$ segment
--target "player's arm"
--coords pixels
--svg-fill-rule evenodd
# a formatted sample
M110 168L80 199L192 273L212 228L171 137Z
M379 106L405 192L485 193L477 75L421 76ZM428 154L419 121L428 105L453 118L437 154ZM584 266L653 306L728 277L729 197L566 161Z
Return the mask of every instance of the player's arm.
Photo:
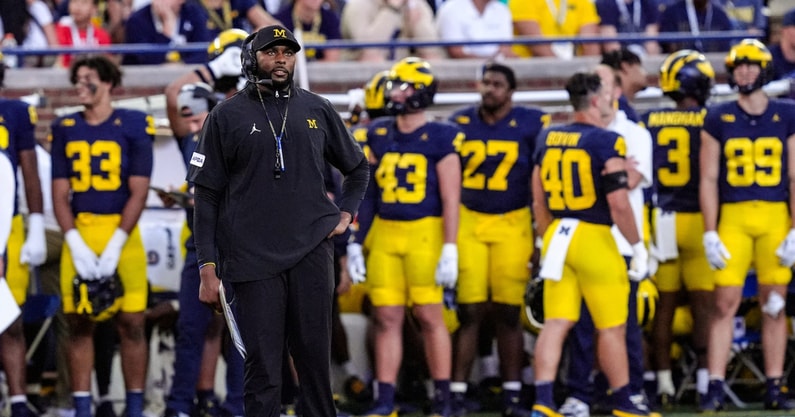
M52 183L52 194L54 214L61 230L65 233L75 228L74 218L69 199L71 191L71 186L68 178L53 178Z
M703 215L705 232L716 231L717 227L719 204L718 181L721 147L719 141L702 129L701 134L701 144L699 157L700 173L699 196L700 207Z
M535 221L535 232L536 236L543 237L547 229L553 220L553 216L547 204L547 199L541 178L539 165L535 165L532 172L531 181L532 196L533 200L532 206L533 218Z
M629 200L628 193L629 191L625 166L626 162L624 158L618 157L612 157L606 161L604 173L602 179L607 191L607 200L612 218L619 230L629 243L633 245L641 241L635 221L633 212Z
M455 153L451 153L440 160L437 164L437 175L439 179L439 184L442 206L442 213L444 229L444 243L456 243L458 232L460 203L461 187L461 165L459 156Z
M11 229L11 225L14 211L15 198L2 198L0 201L0 277L4 275L3 259ZM4 153L0 152L0 195L9 196L15 195L16 191L16 185L14 172L10 161Z
M150 178L147 176L131 176L128 180L128 186L130 191L130 195L121 213L121 221L119 225L120 229L129 234L136 225L145 206L150 184Z
M180 111L177 107L177 99L180 89L185 85L200 82L204 82L213 87L213 77L207 66L200 66L194 71L190 71L177 78L167 85L164 92L166 99L166 110L169 123L173 133L176 138L183 138L191 133L189 122L186 118L181 117Z
M24 179L25 189L25 194L29 211L31 213L43 213L43 201L36 154L35 148L23 150L19 152L19 165Z

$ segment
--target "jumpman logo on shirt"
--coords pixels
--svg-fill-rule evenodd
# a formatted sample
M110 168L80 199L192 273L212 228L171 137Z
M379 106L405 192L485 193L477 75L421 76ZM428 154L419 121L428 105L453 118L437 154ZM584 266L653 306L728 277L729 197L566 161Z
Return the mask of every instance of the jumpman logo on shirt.
M255 133L256 132L260 132L262 131L256 128L256 123L254 123L252 124L252 128L250 134L250 135Z

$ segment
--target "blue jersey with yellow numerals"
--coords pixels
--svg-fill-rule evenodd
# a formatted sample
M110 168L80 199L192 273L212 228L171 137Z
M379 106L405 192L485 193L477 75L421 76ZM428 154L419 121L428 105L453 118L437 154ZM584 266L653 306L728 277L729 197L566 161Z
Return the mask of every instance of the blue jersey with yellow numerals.
M788 201L787 152L786 139L795 133L795 103L782 100L771 99L765 111L760 115L753 116L748 114L734 101L710 107L704 121L704 130L720 142L721 157L718 181L720 202L725 203L760 200L760 201L783 202Z
M29 150L34 150L36 145L35 134L35 125L38 119L35 107L29 105L21 101L0 98L0 151L4 151L10 160L15 176L19 163L19 152ZM14 209L14 214L17 213L18 206L15 202Z
M466 137L461 146L460 152L463 168L461 203L466 207L472 210L485 213L504 213L528 206L530 200L529 179L533 164L532 159L536 137L541 130L548 125L550 116L539 110L522 107L513 107L507 116L493 125L485 123L478 114L478 107L474 106L454 112L448 120L459 125L464 131Z
M699 163L700 133L706 113L706 107L693 107L683 110L668 108L652 110L642 116L642 124L650 133L653 139L653 163L654 191L657 197L657 206L665 211L692 212L699 212Z
M72 191L71 207L74 213L120 214L130 195L128 180L131 176L151 176L153 162L153 141L154 129L153 118L140 111L123 109L115 109L110 117L99 125L87 125L81 113L75 113L55 119L51 126L52 142L52 179L69 178Z
M601 178L606 163L610 158L619 157L624 158L626 154L626 145L623 137L616 133L588 124L575 123L551 128L540 133L536 146L535 164L539 165L541 178L547 199L547 205L555 218L574 218L591 223L609 225L613 223Z
M429 122L410 133L400 133L393 118L373 120L368 130L367 143L370 151L378 162L375 173L375 179L378 190L378 204L377 213L382 218L392 220L414 220L430 216L442 216L442 205L436 168L437 163L447 155L456 153L464 135L457 126L447 123Z

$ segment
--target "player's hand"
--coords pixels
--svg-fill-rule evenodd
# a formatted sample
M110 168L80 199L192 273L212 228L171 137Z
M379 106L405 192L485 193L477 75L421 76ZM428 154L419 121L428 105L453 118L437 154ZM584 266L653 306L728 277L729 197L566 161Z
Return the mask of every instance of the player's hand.
M649 268L648 264L649 260L649 255L642 240L632 246L633 255L630 262L630 267L628 271L629 278L634 281L638 282L648 277L649 273Z
M99 279L102 275L99 273L98 258L94 252L85 243L77 229L71 229L65 233L64 238L70 250L73 263L76 270L79 276L85 279L92 280Z
M449 288L452 288L456 286L458 275L458 254L456 244L452 243L445 243L443 246L441 256L439 262L438 262L435 276L436 284L442 286Z
M31 213L28 217L28 227L26 240L21 249L20 259L20 263L35 266L41 265L45 262L47 254L46 240L43 215L40 213Z
M240 47L234 46L230 46L225 48L224 52L207 63L207 67L215 80L226 76L235 77L239 77L242 73L240 61L241 53L242 51Z
M106 245L99 259L99 270L101 278L113 275L115 272L119 262L122 249L128 237L128 234L122 230L117 228Z
M215 312L220 313L223 311L221 305L219 286L221 285L221 281L217 276L215 266L213 265L205 265L200 268L200 277L199 300L206 305L212 308Z
M361 244L355 243L350 243L347 247L347 270L352 282L356 284L364 282L366 279L366 269L364 257Z
M726 266L726 261L731 258L730 254L720 239L719 234L715 231L706 231L703 236L703 243L707 259L712 269L717 270L724 269Z
M776 251L775 254L779 257L781 265L787 267L792 267L793 264L795 264L795 229L791 229Z

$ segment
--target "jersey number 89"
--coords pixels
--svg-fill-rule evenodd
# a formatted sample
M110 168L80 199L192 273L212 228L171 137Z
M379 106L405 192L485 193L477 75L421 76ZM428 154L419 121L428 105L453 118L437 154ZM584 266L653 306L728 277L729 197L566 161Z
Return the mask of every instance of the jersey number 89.
M749 138L731 138L727 140L724 146L727 168L727 183L734 187L747 187L755 184L763 187L780 185L781 179L783 143L776 137L761 137L753 141Z

